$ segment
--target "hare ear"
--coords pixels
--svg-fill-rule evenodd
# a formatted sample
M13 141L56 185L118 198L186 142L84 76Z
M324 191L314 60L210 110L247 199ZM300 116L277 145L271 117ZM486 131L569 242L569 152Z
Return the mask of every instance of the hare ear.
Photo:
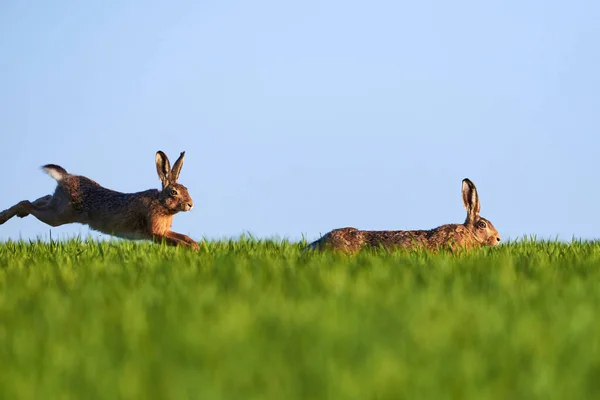
M169 185L169 179L171 172L171 168L170 163L167 156L161 151L156 152L156 164L157 172L162 184L163 189Z
M172 169L170 178L171 182L177 182L184 161L185 151L181 152L179 157L174 164Z
M480 208L480 204L478 194L475 185L469 179L465 178L462 182L462 194L463 202L464 206L467 211L467 220L472 222L479 216Z

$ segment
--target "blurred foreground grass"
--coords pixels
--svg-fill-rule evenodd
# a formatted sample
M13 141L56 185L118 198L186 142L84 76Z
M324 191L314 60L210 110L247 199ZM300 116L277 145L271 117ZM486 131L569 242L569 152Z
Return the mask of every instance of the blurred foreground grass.
M600 398L600 242L559 243L526 241L460 255L404 252L366 252L354 257L331 254L302 254L300 243L243 240L201 243L200 253L145 243L80 241L0 244L0 398L5 399L380 399L536 399Z

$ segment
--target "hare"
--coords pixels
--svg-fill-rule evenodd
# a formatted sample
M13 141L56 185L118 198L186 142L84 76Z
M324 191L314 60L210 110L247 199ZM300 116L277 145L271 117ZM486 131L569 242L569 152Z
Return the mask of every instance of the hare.
M320 249L328 249L337 250L348 253L353 253L365 247L382 247L390 249L395 247L410 248L423 248L434 250L445 246L451 249L466 248L466 249L483 246L497 246L502 239L492 223L479 215L480 209L480 201L475 185L468 179L463 179L462 184L462 197L464 206L468 212L464 224L448 224L429 230L389 231L365 231L350 227L333 230L318 240L308 245L307 249L315 250Z
M186 187L177 182L183 164L185 152L181 152L172 169L168 158L161 150L156 155L156 166L158 175L162 184L162 190L152 189L135 193L122 193L105 188L89 178L68 173L64 168L53 164L46 165L41 168L58 182L53 195L44 196L33 202L25 200L0 213L0 226L16 215L21 218L31 214L41 221L53 227L71 223L87 224L91 229L122 238L137 240L147 239L158 242L163 240L170 245L183 245L198 251L199 245L188 236L171 231L173 216L179 212L192 210L193 202Z

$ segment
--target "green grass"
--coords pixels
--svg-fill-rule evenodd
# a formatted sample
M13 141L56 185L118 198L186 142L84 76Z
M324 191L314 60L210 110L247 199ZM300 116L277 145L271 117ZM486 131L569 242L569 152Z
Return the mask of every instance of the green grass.
M568 244L528 241L457 255L420 252L366 252L354 257L332 254L301 254L299 243L245 240L201 244L200 253L146 243L77 241L50 243L0 243L0 399L415 399L531 399L600 398L600 243L578 242Z

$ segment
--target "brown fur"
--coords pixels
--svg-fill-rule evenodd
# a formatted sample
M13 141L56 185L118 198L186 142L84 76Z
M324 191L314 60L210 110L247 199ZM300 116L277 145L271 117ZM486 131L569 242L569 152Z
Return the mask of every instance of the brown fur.
M185 152L181 153L172 170L168 158L161 150L156 153L157 172L162 183L162 190L153 189L135 193L122 193L105 188L87 177L70 174L60 166L49 164L41 167L56 180L58 184L53 195L47 195L33 202L25 200L0 213L0 226L15 215L22 218L30 214L48 225L57 226L69 223L87 224L92 229L126 239L148 239L156 242L163 241L171 245L181 245L198 250L198 244L188 236L171 231L173 217L176 213L192 210L193 202L186 187L177 182L183 163Z
M463 203L467 211L467 218L463 224L449 224L440 226L434 229L427 230L391 231L365 231L350 227L342 228L331 231L318 240L309 245L307 249L327 249L336 250L348 253L354 253L366 247L383 247L388 249L397 248L423 248L431 250L436 250L442 247L453 249L463 248L468 249L483 246L496 246L500 241L500 236L491 222L479 215L480 207L479 199L475 185L468 179L464 179L462 187Z

